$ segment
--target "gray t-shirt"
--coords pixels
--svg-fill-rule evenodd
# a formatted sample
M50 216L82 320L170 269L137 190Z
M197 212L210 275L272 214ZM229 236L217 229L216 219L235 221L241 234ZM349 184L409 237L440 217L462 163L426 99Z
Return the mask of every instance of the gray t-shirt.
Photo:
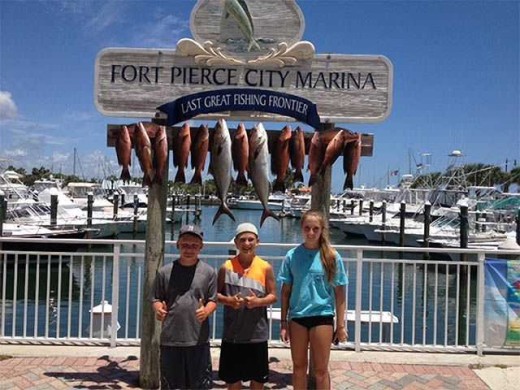
M204 305L209 301L217 302L217 294L216 271L209 265L199 260L195 266L182 266L179 261L175 261L162 267L158 272L155 280L153 301L165 301L168 308L168 314L162 325L161 340L161 346L193 346L207 343L209 339L209 319L201 324L197 319L195 313L199 306L199 299L203 299Z

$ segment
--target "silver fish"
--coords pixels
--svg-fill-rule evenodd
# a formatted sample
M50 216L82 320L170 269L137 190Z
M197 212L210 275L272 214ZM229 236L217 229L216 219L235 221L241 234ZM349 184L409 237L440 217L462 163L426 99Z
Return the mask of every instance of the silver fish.
M232 163L231 138L225 119L219 119L215 127L212 143L210 143L211 151L209 171L214 178L217 189L217 195L221 202L220 206L215 215L212 223L215 224L216 220L223 214L227 214L235 222L234 216L226 202L227 195L232 179L231 173L233 161Z
M262 124L258 123L251 131L249 138L249 176L252 182L258 197L264 208L261 218L260 225L261 227L266 217L272 217L279 221L279 217L270 210L268 206L268 199L270 191L269 168L268 136Z
M226 18L231 15L236 22L240 30L248 41L248 52L252 49L257 50L261 49L258 43L254 37L254 30L253 21L247 5L244 0L225 0L224 5L224 17Z

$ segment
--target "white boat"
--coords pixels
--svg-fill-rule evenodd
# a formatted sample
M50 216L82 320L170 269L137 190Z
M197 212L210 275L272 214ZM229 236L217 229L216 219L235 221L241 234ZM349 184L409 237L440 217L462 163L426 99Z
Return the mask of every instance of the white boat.
M242 196L238 198L230 198L228 201L229 207L234 209L257 210L263 210L263 206L259 199ZM290 208L290 202L291 198L284 194L271 194L268 199L268 207L273 211L288 211Z

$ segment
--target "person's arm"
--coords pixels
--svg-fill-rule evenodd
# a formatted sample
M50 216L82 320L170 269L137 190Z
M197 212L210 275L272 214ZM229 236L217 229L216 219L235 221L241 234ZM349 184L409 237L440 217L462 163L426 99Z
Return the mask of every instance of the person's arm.
M276 290L276 284L274 274L274 272L271 265L266 271L266 296L259 298L252 290L250 296L245 297L246 305L248 308L252 308L265 306L269 306L277 301Z
M281 296L281 324L280 337L284 343L290 343L290 336L288 324L288 317L287 317L290 299L292 291L292 285L290 284L283 283L282 287Z
M336 317L336 324L335 341L342 342L347 341L348 337L348 333L346 327L345 321L346 303L346 285L335 286L335 295Z

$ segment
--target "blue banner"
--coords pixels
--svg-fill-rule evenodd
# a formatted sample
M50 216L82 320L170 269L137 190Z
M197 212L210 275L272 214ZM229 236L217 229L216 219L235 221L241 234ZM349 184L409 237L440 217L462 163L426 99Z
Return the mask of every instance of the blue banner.
M171 126L199 115L227 111L247 111L266 112L291 117L301 122L306 123L316 129L320 127L320 119L315 104L308 100L294 95L266 90L241 88L243 89L226 89L203 92L185 96L157 108L168 115L167 125Z
M520 344L520 260L508 260L486 259L485 264L485 321L484 325L485 333L485 342L487 346L509 346L518 347Z

